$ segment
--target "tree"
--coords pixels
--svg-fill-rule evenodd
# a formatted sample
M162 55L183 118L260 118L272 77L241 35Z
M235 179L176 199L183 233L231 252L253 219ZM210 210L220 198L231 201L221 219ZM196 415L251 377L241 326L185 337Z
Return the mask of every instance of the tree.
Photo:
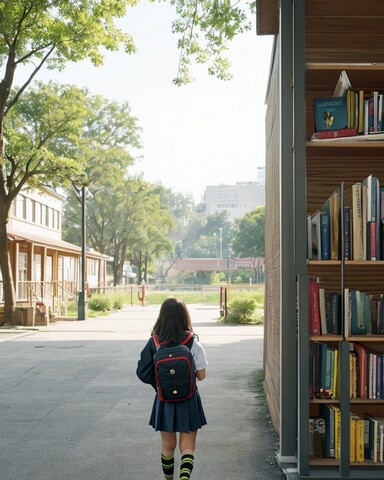
M208 73L225 81L231 78L229 71L230 63L224 54L228 47L229 42L238 34L251 28L245 9L240 6L240 2L233 2L229 0L171 0L171 4L176 6L177 18L172 24L173 32L179 35L178 46L180 52L178 74L174 81L175 85L180 85L191 82L190 67L192 59L199 64L208 63ZM252 10L254 5L248 4Z
M260 257L264 257L265 247L264 236L265 206L261 206L254 210L245 214L241 219L237 219L235 222L234 236L232 242L232 249L233 253L241 258L249 257L253 259L253 267L257 276L257 270L261 265L256 261Z
M125 14L127 6L133 2L126 0L107 0L103 2L91 2L84 0L73 2L66 0L18 0L20 1L0 1L0 65L4 68L3 77L0 83L0 250L8 253L7 227L11 204L26 183L38 185L44 182L55 182L60 179L68 178L69 170L77 171L76 163L69 157L70 149L64 140L64 136L75 135L77 116L62 118L62 112L58 109L57 96L47 110L40 110L45 116L47 129L40 132L36 127L28 143L29 129L34 130L35 124L17 125L15 113L7 126L8 119L25 94L27 89L44 64L51 68L62 68L67 61L78 61L88 58L96 65L101 65L103 56L100 47L115 51L123 44L127 52L134 52L134 47L131 37L115 27L114 19ZM12 320L15 298L9 255L0 255L0 265L4 288L4 318ZM19 87L15 87L15 77L18 66L23 66L26 78ZM82 109L82 102L72 97L71 105L72 109ZM55 152L61 160L66 159L65 163L54 159ZM32 115L25 109L24 114L26 119ZM57 127L53 130L48 128L52 123ZM57 136L62 138L55 142Z

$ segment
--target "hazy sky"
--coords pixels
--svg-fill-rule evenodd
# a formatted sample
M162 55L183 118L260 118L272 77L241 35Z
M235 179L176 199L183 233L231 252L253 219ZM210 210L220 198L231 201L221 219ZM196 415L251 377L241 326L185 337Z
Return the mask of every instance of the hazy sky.
M51 78L89 88L93 94L101 94L111 100L127 100L131 106L132 114L137 117L143 130L141 135L143 147L138 154L142 157L132 169L132 173L143 172L145 179L151 182L159 181L176 192L193 193L195 200L200 201L206 185L256 180L256 167L265 165L265 95L269 71L272 37L257 37L255 28L240 36L232 44L229 53L232 64L233 80L224 82L208 75L205 67L194 67L195 83L180 87L173 86L172 79L176 76L178 62L177 37L171 33L171 22L175 17L173 8L168 3L150 4L146 2L131 8L121 25L134 37L138 52L131 56L121 53L107 53L103 67L94 68L89 62L69 65L64 72L39 75L40 80Z

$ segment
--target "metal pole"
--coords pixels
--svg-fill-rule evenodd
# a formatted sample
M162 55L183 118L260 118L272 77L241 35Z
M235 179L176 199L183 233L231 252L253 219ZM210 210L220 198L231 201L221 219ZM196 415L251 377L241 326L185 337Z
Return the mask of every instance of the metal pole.
M81 191L81 281L79 294L78 301L78 320L86 320L88 316L87 313L86 290L85 286L86 266L86 190L85 186L82 186Z
M223 231L222 227L219 228L220 236L220 259L222 259L222 229Z

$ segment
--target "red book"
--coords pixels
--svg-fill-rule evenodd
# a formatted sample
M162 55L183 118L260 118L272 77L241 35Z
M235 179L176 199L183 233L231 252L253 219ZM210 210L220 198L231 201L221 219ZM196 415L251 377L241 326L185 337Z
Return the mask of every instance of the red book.
M364 346L360 344L356 343L354 345L354 349L358 357L358 391L360 398L364 400L367 399L367 352Z
M309 283L309 335L321 335L321 323L320 317L319 294L319 282L315 280L310 280Z
M351 128L346 128L344 129L330 130L324 131L320 131L315 133L315 138L318 139L328 139L346 137L356 136L357 134L357 129Z

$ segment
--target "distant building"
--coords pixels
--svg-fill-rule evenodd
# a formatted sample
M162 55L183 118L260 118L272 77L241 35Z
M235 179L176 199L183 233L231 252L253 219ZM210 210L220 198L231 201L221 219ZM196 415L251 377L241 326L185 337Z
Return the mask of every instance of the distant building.
M204 195L205 213L208 215L221 212L225 210L229 212L229 220L232 221L237 218L243 217L246 212L251 211L260 206L265 205L265 167L258 167L257 181L238 182L234 185L227 185L223 184L215 186L207 186Z
M8 229L9 254L15 287L17 305L33 305L37 302L43 302L54 310L67 299L76 299L80 283L81 247L61 240L61 214L64 197L49 189L43 188L37 191L24 189L16 198L12 207ZM106 264L108 257L92 250L86 252L86 279L88 287L104 286L106 282ZM0 271L0 309L3 302L3 283Z

